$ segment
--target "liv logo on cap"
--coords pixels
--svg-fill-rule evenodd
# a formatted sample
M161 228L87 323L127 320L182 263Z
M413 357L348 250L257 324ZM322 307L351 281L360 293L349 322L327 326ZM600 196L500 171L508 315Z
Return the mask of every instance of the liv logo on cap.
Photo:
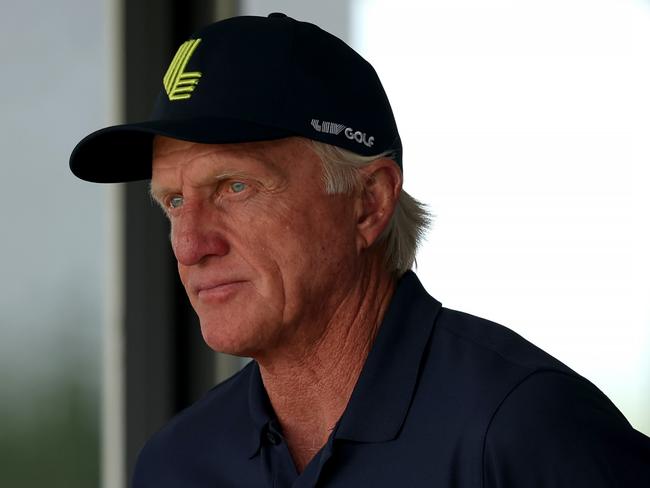
M312 119L311 124L314 129L322 133L327 133L335 135L340 134L345 128L346 125L323 121L322 125L318 119Z
M192 39L185 42L180 46L173 59L163 79L164 87L170 101L189 99L199 81L200 77L202 76L201 72L186 72L184 71L192 55L201 41L201 39Z

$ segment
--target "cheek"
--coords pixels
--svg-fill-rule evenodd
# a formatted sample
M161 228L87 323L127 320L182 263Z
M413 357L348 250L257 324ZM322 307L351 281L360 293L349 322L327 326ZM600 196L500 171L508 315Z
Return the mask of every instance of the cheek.
M336 208L320 208L313 206L294 212L288 212L280 214L274 225L269 225L264 234L264 251L274 259L284 274L296 273L302 276L317 275L326 272L338 273L343 271L341 268L349 264L356 252L356 246L354 238L354 227L350 225L351 215L343 211L335 212Z
M302 288L311 288L310 281L322 281L323 275L351 272L356 254L353 215L349 202L333 197L314 198L312 193L307 201L271 198L248 202L231 209L223 223L231 246L230 255L223 258L225 262L234 259L254 271L258 279L256 284L260 294L269 298L276 296L281 288L288 295L294 295Z

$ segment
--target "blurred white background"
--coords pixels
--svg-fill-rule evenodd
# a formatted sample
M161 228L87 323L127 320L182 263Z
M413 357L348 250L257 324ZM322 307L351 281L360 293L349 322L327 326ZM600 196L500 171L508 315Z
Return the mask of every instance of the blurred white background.
M380 0L361 0L353 3L352 43L378 70L394 107L405 148L405 188L428 205L437 218L418 258L418 271L430 292L448 306L488 318L510 327L593 381L620 407L635 427L650 434L650 94L650 2L639 0L551 0L544 2L497 0L449 0L392 2Z

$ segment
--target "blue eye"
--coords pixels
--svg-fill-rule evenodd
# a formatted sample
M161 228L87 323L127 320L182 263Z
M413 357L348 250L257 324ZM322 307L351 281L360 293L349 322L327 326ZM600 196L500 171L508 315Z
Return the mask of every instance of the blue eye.
M230 188L233 193L239 193L243 191L247 188L247 184L237 181L230 184Z
M181 207L183 203L183 197L179 196L175 196L171 198L170 197L169 204L170 207L175 209Z

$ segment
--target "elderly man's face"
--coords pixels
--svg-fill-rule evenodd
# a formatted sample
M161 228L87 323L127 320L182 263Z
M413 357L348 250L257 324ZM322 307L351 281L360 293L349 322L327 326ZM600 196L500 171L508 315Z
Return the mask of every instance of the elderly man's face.
M320 161L306 141L294 138L254 143L221 145L198 144L160 137L155 137L152 176L152 192L165 210L171 222L171 239L181 278L192 304L200 318L203 337L213 349L234 354L255 356L293 342L308 339L340 301L350 277L359 271L359 245L356 233L355 200L349 195L325 195Z

